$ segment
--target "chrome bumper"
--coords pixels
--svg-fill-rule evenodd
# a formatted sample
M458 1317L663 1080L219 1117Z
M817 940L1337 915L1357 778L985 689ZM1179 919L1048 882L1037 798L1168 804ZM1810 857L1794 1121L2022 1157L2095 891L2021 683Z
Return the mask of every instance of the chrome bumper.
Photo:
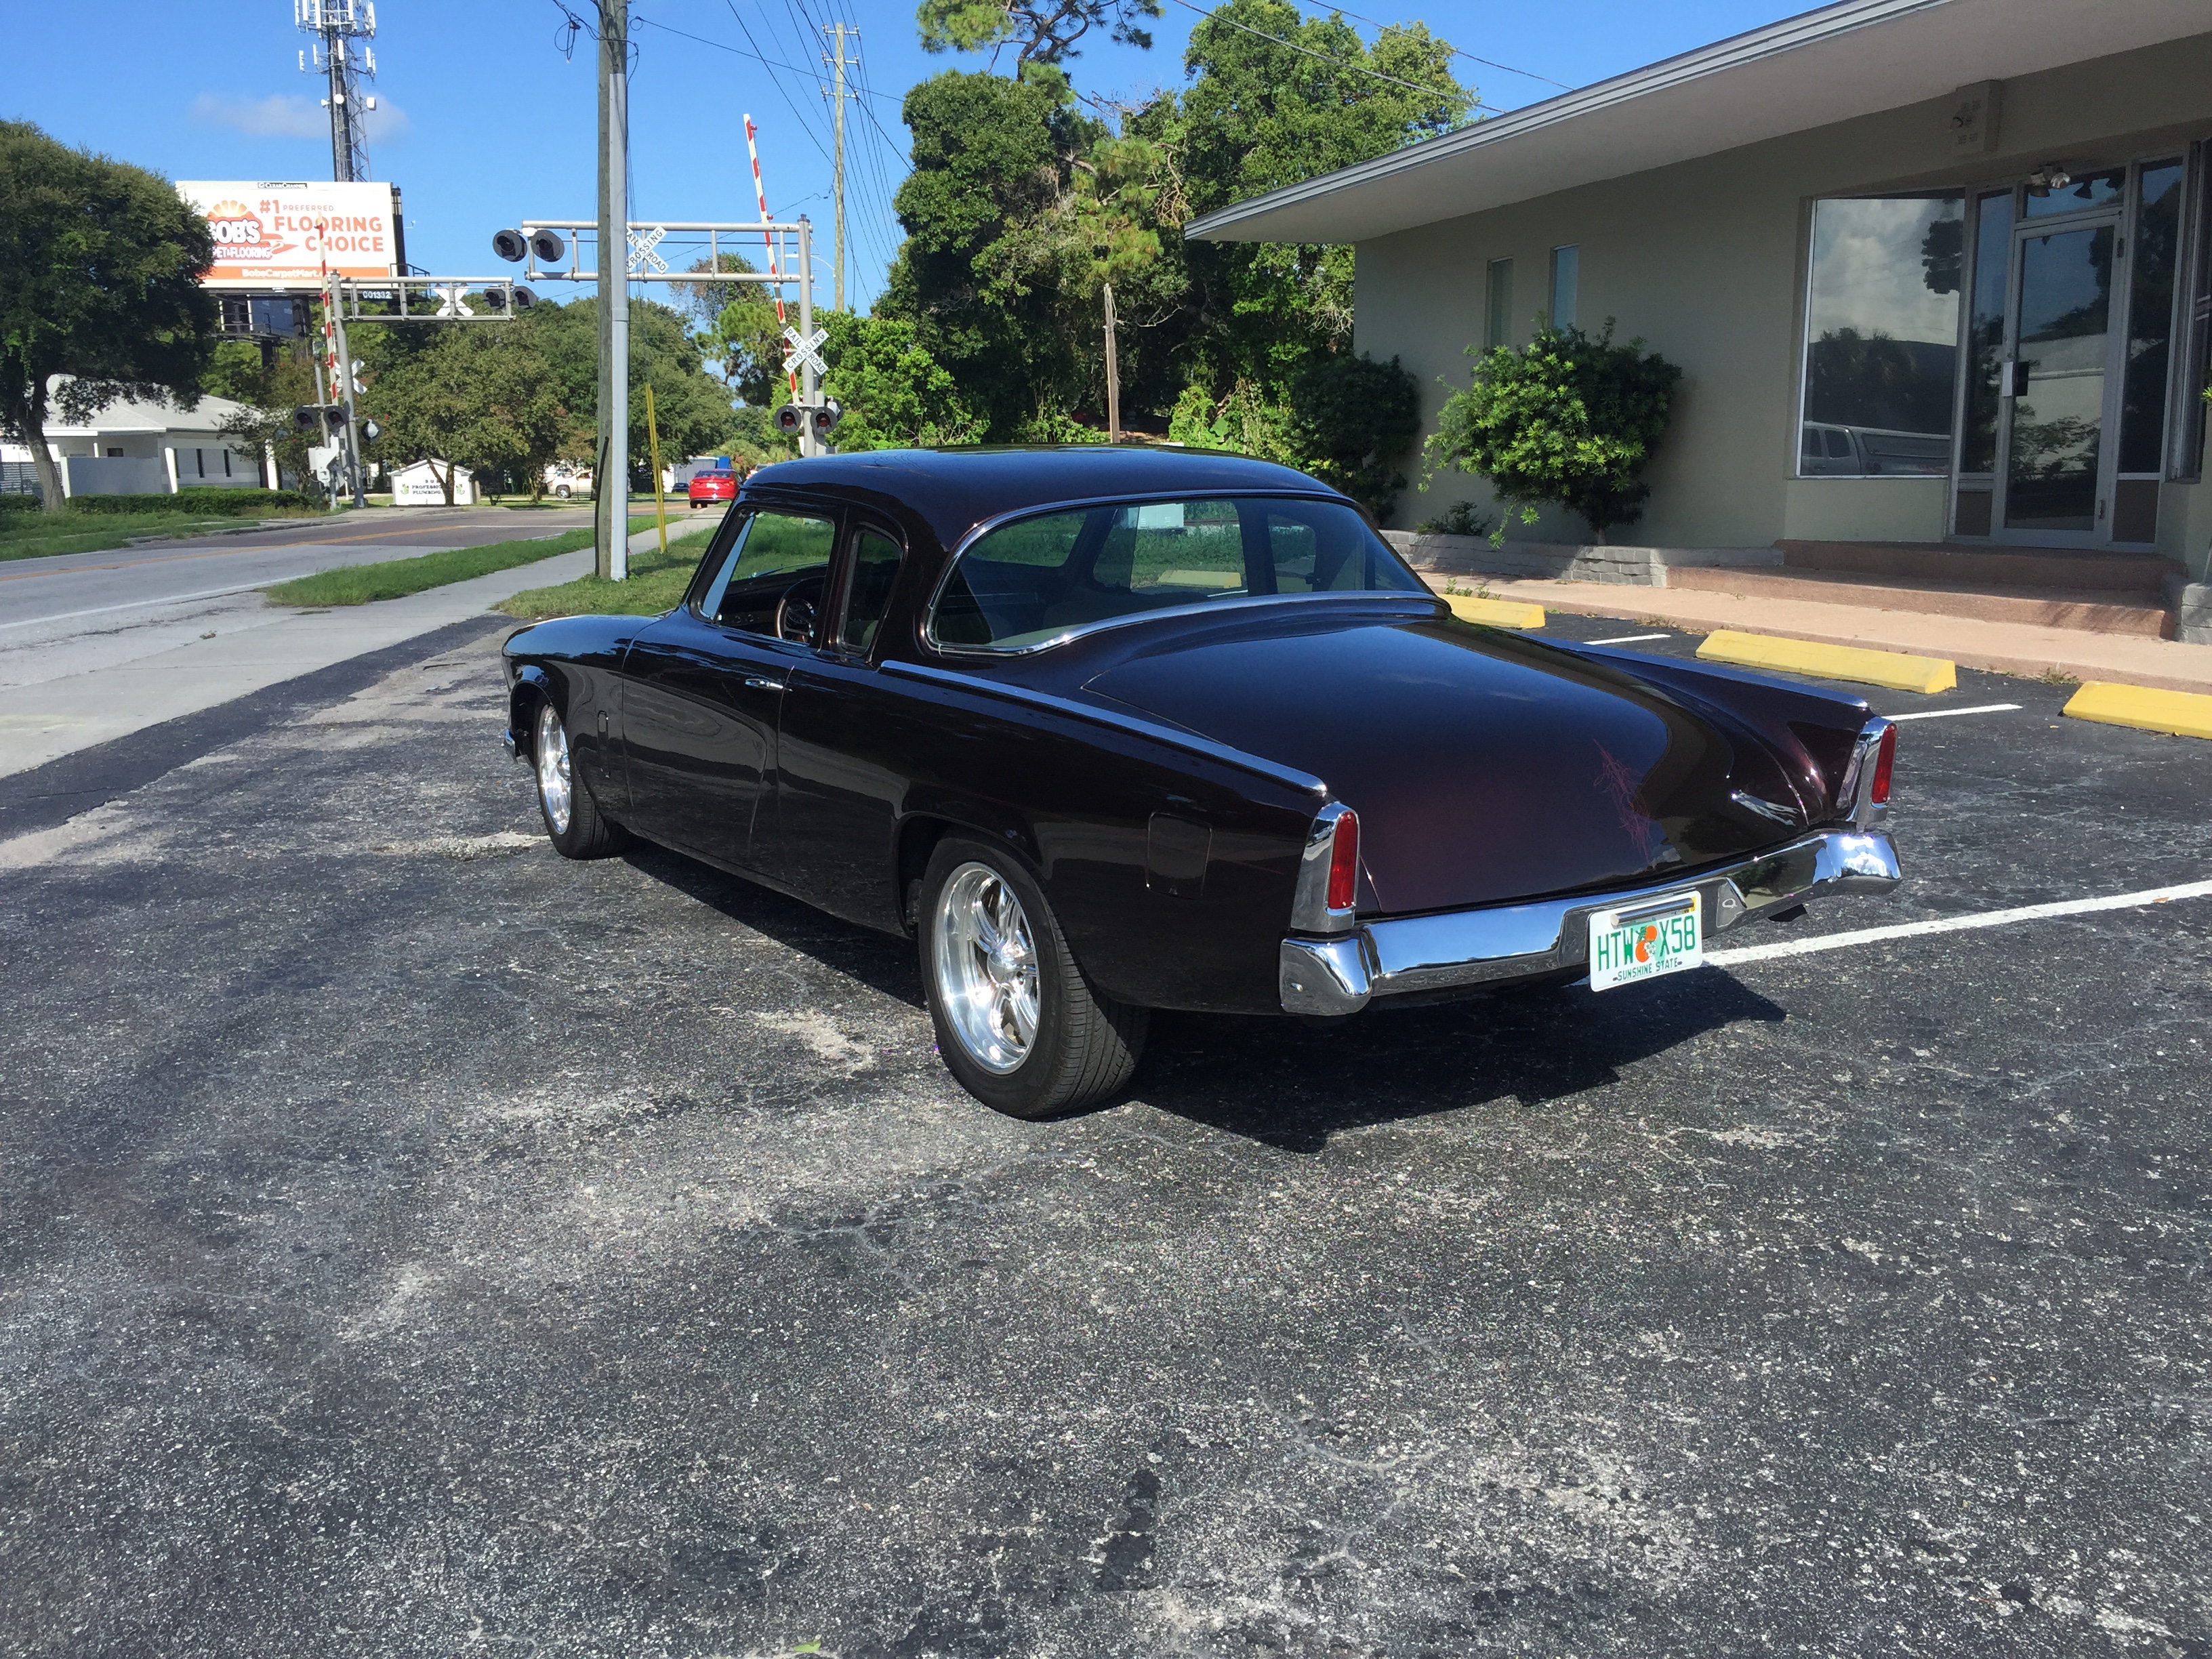
M1286 938L1279 949L1279 991L1285 1012L1335 1017L1357 1012L1373 999L1540 976L1587 963L1589 914L1694 889L1703 898L1703 933L1710 938L1746 918L1838 893L1888 893L1901 879L1894 848L1886 830L1871 828L1818 833L1771 853L1684 879L1565 898L1361 924L1350 933L1329 939Z

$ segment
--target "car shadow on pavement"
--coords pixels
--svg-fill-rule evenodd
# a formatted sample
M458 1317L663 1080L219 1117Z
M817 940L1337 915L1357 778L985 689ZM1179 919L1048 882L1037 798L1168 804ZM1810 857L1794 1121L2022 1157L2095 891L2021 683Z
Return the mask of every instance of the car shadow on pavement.
M1595 995L1581 985L1496 994L1468 1002L1403 1010L1374 1009L1335 1026L1318 1027L1291 1020L1155 1013L1148 1048L1128 1097L1176 1115L1297 1153L1319 1153L1335 1133L1505 1100L1526 1110L1622 1081L1641 1065L1687 1042L1737 1022L1780 1023L1786 1011L1720 971L1707 968L1620 994Z
M915 949L910 943L837 918L747 879L726 873L683 854L635 840L622 856L632 867L709 907L734 921L918 1010L927 1007Z

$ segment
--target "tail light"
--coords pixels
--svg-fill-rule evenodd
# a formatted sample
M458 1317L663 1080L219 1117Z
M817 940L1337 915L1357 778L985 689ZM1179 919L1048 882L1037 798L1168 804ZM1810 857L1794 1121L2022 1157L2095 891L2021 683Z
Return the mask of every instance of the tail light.
M1893 724L1887 727L1880 738L1869 796L1871 805L1887 805L1890 798L1893 769L1897 744L1897 731Z
M1354 908L1358 866L1359 828L1356 813L1346 809L1336 819L1329 863L1326 900L1328 909L1343 912ZM1887 792L1887 774L1885 770L1876 788Z

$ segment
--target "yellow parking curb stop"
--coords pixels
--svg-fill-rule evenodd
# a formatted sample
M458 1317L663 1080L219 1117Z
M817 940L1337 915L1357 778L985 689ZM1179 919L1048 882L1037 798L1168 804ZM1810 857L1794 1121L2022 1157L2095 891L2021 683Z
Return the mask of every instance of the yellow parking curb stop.
M2154 689L2118 683L2085 682L2065 705L2063 713L2066 716L2159 732L2212 739L2212 695Z
M1696 653L1698 658L1820 678L1838 679L1926 694L1954 689L1957 683L1954 661L1868 648L1832 645L1722 629L1707 636Z
M1524 601L1504 600L1468 596L1444 594L1448 603L1456 617L1468 622L1509 629L1534 629L1546 626L1546 611L1541 605Z

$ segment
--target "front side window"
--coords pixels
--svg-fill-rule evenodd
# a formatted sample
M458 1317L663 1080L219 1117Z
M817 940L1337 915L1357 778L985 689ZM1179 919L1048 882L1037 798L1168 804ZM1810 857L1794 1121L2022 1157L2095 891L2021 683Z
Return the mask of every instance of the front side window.
M1829 452L1820 470L1828 475L1944 475L1950 470L1963 255L1962 200L1954 193L1936 196L1824 199L1814 204L1802 421L1809 425L1848 428L1856 439L1848 463Z
M1043 644L1088 626L1165 609L1229 599L1326 592L1424 592L1425 587L1351 507L1338 502L1214 497L1170 502L1112 504L1048 514L999 526L976 539L960 555L940 590L929 625L933 641L952 649L1017 649Z
M755 510L745 519L699 604L699 614L723 626L757 635L791 636L799 620L811 621L828 573L836 541L835 524L829 519L781 510Z

